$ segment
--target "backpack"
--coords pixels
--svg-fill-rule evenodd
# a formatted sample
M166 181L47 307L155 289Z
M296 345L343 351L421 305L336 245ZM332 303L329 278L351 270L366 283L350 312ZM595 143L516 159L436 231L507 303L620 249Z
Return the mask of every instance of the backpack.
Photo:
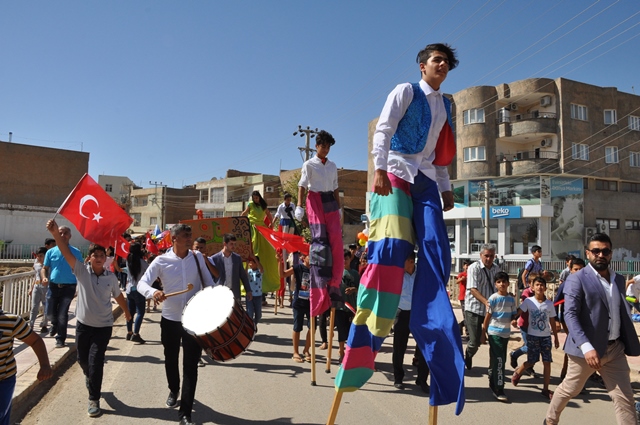
M517 281L518 289L521 290L525 289L525 287L522 281L522 277L524 273L525 269L526 270L530 272L533 268L533 262L531 262L531 260L528 260L524 267L520 269L519 270L517 277ZM527 264L531 263L531 264L530 268L527 268Z

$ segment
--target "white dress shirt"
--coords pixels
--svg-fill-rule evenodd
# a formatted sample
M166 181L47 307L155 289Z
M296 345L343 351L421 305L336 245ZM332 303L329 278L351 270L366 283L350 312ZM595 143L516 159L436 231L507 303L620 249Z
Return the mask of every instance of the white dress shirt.
M157 257L151 264L137 284L137 291L147 299L151 298L157 290L151 286L157 278L161 279L165 294L187 289L187 283L193 283L193 289L185 293L168 298L163 302L162 317L174 321L181 321L182 313L187 302L204 286L214 286L214 282L201 253L189 250L185 258L181 258L176 255L173 248L164 254ZM198 261L204 282L201 281L196 260Z
M333 162L327 158L325 165L316 155L303 164L301 171L301 177L298 185L310 191L317 192L334 192L338 187L338 183L337 168L334 162Z
M389 94L379 118L373 138L373 151L375 169L385 170L406 181L413 183L418 172L422 172L426 176L437 183L441 192L450 191L451 187L447 167L433 165L438 137L447 119L446 111L442 97L442 93L431 88L422 78L419 82L421 88L425 94L431 111L432 120L425 147L422 151L416 154L405 154L390 150L391 138L396 132L399 123L405 114L413 99L413 89L410 83L404 83L399 85Z

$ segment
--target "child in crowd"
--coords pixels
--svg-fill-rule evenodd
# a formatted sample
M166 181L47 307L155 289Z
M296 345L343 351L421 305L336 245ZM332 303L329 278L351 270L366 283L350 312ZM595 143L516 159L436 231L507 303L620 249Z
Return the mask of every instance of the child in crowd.
M65 240L60 234L57 223L51 219L47 223L47 228L54 238L63 256L73 271L78 283L76 315L77 319L76 334L76 341L78 361L84 373L86 385L89 393L88 416L95 417L100 415L100 404L101 390L106 349L112 334L112 328L114 320L112 311L111 298L114 298L124 313L126 320L131 322L131 315L124 297L120 290L118 278L103 267L106 260L106 251L104 247L92 244L89 250L89 264L84 264L76 259Z
M481 336L481 343L488 339L490 350L490 372L489 383L493 396L498 400L502 402L508 402L508 399L504 392L504 385L505 365L507 353L507 349L510 333L510 325L517 313L515 298L508 294L509 283L509 275L504 272L498 272L495 276L495 284L497 292L491 295L488 300L489 306L483 324L483 332Z
M352 260L354 256L350 250L344 250L344 260L345 267L341 285L341 289L344 302L350 305L343 304L335 310L335 319L338 330L339 352L339 363L341 363L344 356L345 348L345 343L348 337L350 326L355 314L351 311L357 307L357 296L360 277L357 271L353 270L350 266Z
M263 273L262 266L260 265L258 257L248 259L248 267L249 265L248 276L249 284L251 291L252 299L247 298L246 300L247 312L253 321L256 327L261 319L262 315L262 279Z
M463 270L458 274L456 278L456 282L459 286L459 292L458 299L460 303L461 309L464 315L465 307L466 286L467 280L467 270L472 261L465 259L463 262ZM459 324L460 334L463 335L463 330L468 335L465 325L464 316L463 314L463 320Z
M46 247L39 247L36 253L36 260L33 266L36 273L34 284L29 290L29 294L32 298L29 326L34 330L35 321L39 312L40 303L42 304L44 313L42 319L40 333L48 332L48 318L46 312L46 304L47 286L43 285L42 282L41 272L44 264L44 259L47 249Z
M556 296L554 300L554 304L558 304L558 308L557 311L559 320L566 335L569 333L564 318L564 287L566 280L566 276L558 288ZM580 270L585 267L585 263L583 259L573 257L569 262L570 275ZM562 381L566 375L568 366L568 356L565 352L560 378Z
M33 332L21 316L3 312L0 307L0 346L2 347L0 351L0 424L4 425L8 425L10 421L13 394L15 389L17 370L13 350L14 339L17 338L31 347L37 356L40 368L37 374L37 379L41 381L51 377L52 373L46 348L44 343L40 336Z
M542 396L550 400L554 394L549 389L552 357L551 348L551 332L553 332L555 349L559 347L559 343L555 321L556 313L552 302L546 298L546 281L541 277L536 277L533 281L533 286L534 296L529 298L525 299L519 308L517 313L529 312L529 325L527 329L527 360L515 370L512 376L512 385L517 386L524 370L532 366L542 357L544 368Z
M518 366L518 358L522 355L527 353L527 333L529 314L528 312L524 312L517 318L517 326L520 330L522 338L522 346L515 350L510 352L510 364L513 369L516 370ZM521 304L526 299L534 295L533 286L533 281L540 276L538 273L529 273L528 278L528 284L521 294L520 298ZM530 369L525 370L524 374L528 376L536 375L531 367Z

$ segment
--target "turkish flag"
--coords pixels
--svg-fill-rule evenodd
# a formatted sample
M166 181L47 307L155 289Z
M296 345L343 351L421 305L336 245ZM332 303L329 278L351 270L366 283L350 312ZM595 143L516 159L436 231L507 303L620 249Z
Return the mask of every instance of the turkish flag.
M113 244L130 225L134 221L89 175L85 174L61 206L57 212L72 222L84 238L93 243L107 247Z
M118 236L117 240L115 242L115 252L117 256L123 258L127 258L129 253L130 245L130 243L121 236Z
M151 254L158 255L159 253L158 247L157 247L155 243L152 239L148 231L146 234L146 250Z
M300 236L287 233L276 232L269 228L261 226L254 226L271 245L276 249L284 249L290 252L295 252L299 251L307 255L309 254L309 244L305 243L304 238Z

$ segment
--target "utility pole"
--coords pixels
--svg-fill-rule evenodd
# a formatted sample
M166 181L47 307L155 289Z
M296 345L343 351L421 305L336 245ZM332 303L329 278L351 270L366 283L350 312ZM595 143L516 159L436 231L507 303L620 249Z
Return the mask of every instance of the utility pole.
M485 244L490 244L490 210L489 212L490 205L490 198L489 194L490 194L489 182L487 179L484 183L485 203L485 218L484 216L485 221L484 226L485 224L485 236L484 240Z
M305 161L309 160L311 156L311 153L315 151L314 149L310 148L310 139L314 137L320 131L316 128L312 129L308 126L304 130L300 124L298 130L293 133L293 136L300 134L300 138L306 136L306 147L297 147L301 152L305 152Z
M160 221L161 227L160 225L161 230L164 230L165 225L164 220L165 222L165 190L167 186L162 184L164 183L160 182L153 182L149 181L149 185L154 185L156 190L156 196L154 202L157 205L155 206L159 206L161 214ZM157 194L158 196L158 187L162 187L162 204L158 205Z

